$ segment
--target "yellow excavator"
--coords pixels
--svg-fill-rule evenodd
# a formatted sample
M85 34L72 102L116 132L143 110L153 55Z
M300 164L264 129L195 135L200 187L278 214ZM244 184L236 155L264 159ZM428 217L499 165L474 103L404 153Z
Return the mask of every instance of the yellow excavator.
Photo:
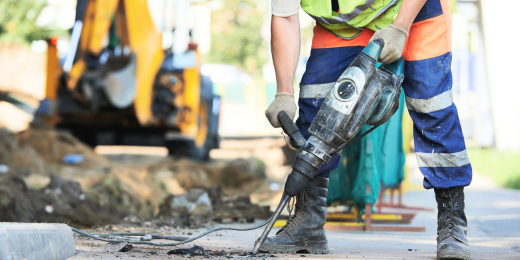
M60 62L57 56L56 40L48 40L46 98L41 104L36 118L45 124L68 130L75 136L91 146L102 145L125 145L166 146L171 155L188 157L200 160L208 159L210 150L219 147L218 127L220 108L220 97L213 94L212 82L209 77L202 76L200 72L200 57L197 51L197 45L189 41L189 31L179 18L186 10L175 10L176 17L174 34L185 33L178 42L173 41L174 48L163 50L162 35L154 25L146 0L77 0L76 17L67 54ZM187 9L187 4L181 4L176 7ZM180 3L188 1L177 0Z

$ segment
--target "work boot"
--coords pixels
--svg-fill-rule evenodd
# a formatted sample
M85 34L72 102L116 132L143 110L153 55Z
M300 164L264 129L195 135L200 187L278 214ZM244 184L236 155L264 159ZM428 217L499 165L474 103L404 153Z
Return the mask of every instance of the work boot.
M470 248L468 240L466 239L467 229L467 220L464 211L464 187L453 187L448 189L435 189L435 195L438 206L437 259L457 259L470 260Z
M294 253L298 252L303 253L324 254L328 253L328 243L325 234L324 225L326 221L326 199L329 179L321 177L316 177L309 182L304 191L296 196L296 200L295 211L284 226L273 236L267 237L266 241L260 246L259 251L267 253Z

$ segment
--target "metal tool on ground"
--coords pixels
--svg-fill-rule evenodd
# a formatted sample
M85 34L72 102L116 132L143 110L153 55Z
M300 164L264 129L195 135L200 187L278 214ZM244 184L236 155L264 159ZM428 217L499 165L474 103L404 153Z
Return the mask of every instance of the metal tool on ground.
M343 73L330 91L309 129L311 135L308 140L304 139L294 123L285 112L281 112L278 117L284 131L289 136L291 145L300 151L286 182L284 189L284 198L293 197L300 193L314 177L322 165L330 161L332 154L336 153L364 136L389 119L395 112L399 106L400 87L404 77L403 69L404 63L402 58L391 64L386 64L376 69L376 64L384 44L380 39L370 42ZM257 253L280 214L277 210L273 216L273 221L267 226L262 235L255 243L253 254ZM365 124L374 126L363 134L356 137L361 128ZM281 203L289 200L285 199Z

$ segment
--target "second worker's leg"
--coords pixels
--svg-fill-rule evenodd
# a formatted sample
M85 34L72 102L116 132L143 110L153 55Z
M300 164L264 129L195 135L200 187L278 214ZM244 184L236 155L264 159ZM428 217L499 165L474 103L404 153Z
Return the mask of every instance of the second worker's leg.
M414 124L414 139L416 155L419 167L424 176L423 186L428 189L433 188L438 206L437 253L437 259L470 259L470 246L466 237L467 221L464 211L464 187L470 184L472 177L472 169L467 153L456 106L453 102L451 64L451 20L447 0L428 0L411 27L403 55L405 60L405 79L402 85L406 95L406 103Z

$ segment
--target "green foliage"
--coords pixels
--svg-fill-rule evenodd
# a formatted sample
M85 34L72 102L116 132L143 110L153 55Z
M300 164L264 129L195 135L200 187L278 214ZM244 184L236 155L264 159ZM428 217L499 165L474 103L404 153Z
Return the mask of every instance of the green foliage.
M261 72L261 67L268 61L268 50L260 32L267 11L267 7L265 1L243 0L223 0L223 8L212 12L211 23L212 21L211 50L204 62L232 64L241 68L251 75L259 75Z
M29 44L35 40L41 40L52 36L58 32L47 28L36 27L36 21L40 13L47 3L47 0L0 0L0 41L4 41L25 44Z
M497 184L506 188L515 189L520 189L520 153L506 152L499 152L494 149L472 148L468 148L468 154L473 168L476 172L489 177Z

